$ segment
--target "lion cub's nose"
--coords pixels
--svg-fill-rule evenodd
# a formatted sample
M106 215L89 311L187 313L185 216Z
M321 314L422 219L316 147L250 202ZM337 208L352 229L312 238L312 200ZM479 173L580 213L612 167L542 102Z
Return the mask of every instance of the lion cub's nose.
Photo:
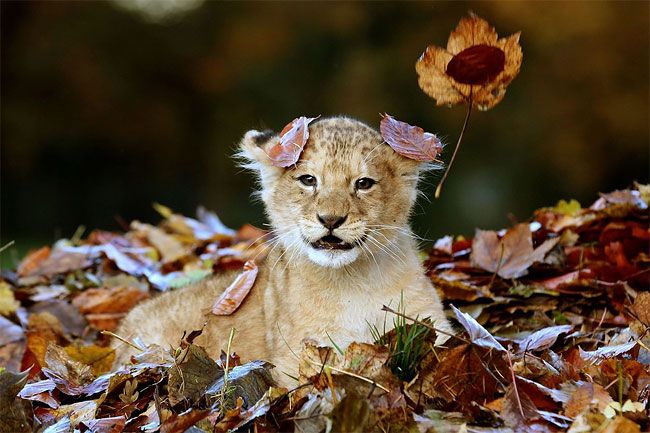
M341 226L346 220L347 216L329 215L317 215L319 222L325 227L331 231Z

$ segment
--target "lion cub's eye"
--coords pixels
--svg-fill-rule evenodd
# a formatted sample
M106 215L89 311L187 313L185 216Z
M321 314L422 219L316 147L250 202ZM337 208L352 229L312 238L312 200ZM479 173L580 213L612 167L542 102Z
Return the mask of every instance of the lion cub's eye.
M316 185L317 182L315 177L311 175L303 175L299 177L298 178L298 179L303 185L311 187Z
M371 188L376 182L376 181L370 178L364 178L366 177L358 179L355 183L355 188L358 190L367 190Z

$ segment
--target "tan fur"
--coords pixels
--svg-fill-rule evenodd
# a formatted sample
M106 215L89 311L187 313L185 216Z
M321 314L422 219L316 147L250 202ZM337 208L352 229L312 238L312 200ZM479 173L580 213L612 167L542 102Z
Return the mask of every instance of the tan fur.
M424 273L413 236L408 225L408 217L417 196L417 182L423 168L421 164L398 155L387 145L376 131L357 121L345 118L330 118L317 121L309 126L310 138L297 166L286 169L272 166L266 152L278 139L251 130L241 142L241 153L246 166L256 171L259 177L262 197L276 237L266 260L261 264L256 284L239 310L229 317L216 317L209 314L210 306L237 273L230 273L163 295L137 306L123 321L117 334L127 337L139 337L147 343L156 343L166 347L178 345L183 332L198 329L207 324L197 343L205 347L215 357L225 348L231 327L237 328L233 350L247 359L262 358L275 364L279 372L297 376L297 361L292 352L299 353L302 339L309 338L331 346L328 334L337 345L344 347L353 341L371 341L369 322L381 329L392 329L393 317L381 311L382 304L397 306L403 292L407 315L430 317L440 329L451 330L434 287ZM334 235L350 243L367 238L351 251L321 252L308 245L329 233L318 221L317 215L347 215L345 223L333 231ZM367 176L378 181L371 189L364 191L354 189L355 180ZM305 174L315 175L319 183L315 188L302 185L296 178ZM132 353L129 347L118 342L118 362L125 362ZM286 376L277 374L282 383L289 384ZM438 343L447 339L440 335Z

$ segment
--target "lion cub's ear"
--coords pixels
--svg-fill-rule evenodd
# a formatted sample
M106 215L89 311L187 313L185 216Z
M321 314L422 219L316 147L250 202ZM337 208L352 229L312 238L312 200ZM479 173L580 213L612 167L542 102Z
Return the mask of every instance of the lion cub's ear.
M279 135L270 130L261 131L251 130L245 134L240 143L236 156L241 162L241 166L250 170L254 171L257 175L263 191L269 190L275 180L283 173L283 169L272 165L271 160L268 154L270 148L279 142Z

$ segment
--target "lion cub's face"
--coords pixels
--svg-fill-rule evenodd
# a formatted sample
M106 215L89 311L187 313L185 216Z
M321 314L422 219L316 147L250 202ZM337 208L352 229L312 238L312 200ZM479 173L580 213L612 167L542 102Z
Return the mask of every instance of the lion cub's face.
M309 127L309 139L296 166L287 168L273 167L265 151L278 141L278 137L250 130L242 141L242 154L249 161L248 166L259 171L262 189L260 193L278 240L285 248L287 257L305 256L318 265L336 268L350 264L359 259L376 260L378 255L400 256L395 241L397 235L407 229L408 217L415 200L419 166L417 162L401 157L390 148L376 131L360 122L345 118L330 118L314 122Z

